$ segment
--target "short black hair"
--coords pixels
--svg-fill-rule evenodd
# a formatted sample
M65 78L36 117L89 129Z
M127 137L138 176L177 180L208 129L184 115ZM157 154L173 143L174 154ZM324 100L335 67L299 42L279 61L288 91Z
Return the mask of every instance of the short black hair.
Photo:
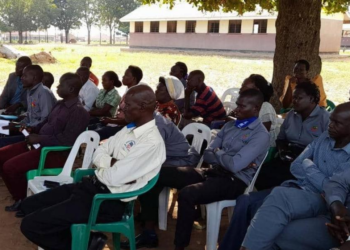
M200 70L193 70L195 71L191 71L190 74L194 75L198 75L203 78L203 82L205 78L205 77L204 73Z
M179 67L180 71L181 70L183 78L184 78L186 77L188 73L188 69L186 64L182 62L177 62L176 61L175 66Z
M54 76L49 72L44 72L43 75L43 77L47 77L48 80L50 85L52 85L54 82Z
M35 76L37 77L39 81L42 81L44 72L43 73L43 69L38 65L27 65L29 66L25 67L25 71L30 71L34 72Z
M259 106L261 106L262 105L264 101L264 97L262 92L256 89L248 89L242 92L241 92L238 98L244 98L246 97L254 99L254 103Z
M78 68L77 71L81 71L86 73L90 73L90 69L88 67L82 66Z
M274 92L272 85L261 75L257 74L252 74L246 79L248 79L255 84L256 87L263 93L264 99L265 102L269 102Z
M122 86L122 84L120 80L119 79L118 75L113 71L108 71L103 74L108 77L108 79L113 81L114 82L114 86L118 88Z
M301 64L305 65L306 70L309 71L310 67L310 65L308 61L303 59L301 59L296 61L295 60L295 64Z
M92 63L92 58L90 57L84 57L83 56L82 61L84 60L88 61L91 65Z
M138 84L142 79L143 77L143 73L141 69L142 68L137 67L139 66L130 65L128 68L133 76L134 77L136 78Z
M300 90L304 91L306 95L313 97L314 101L314 103L319 104L320 98L320 92L318 87L316 84L309 80L307 80L305 81L300 83L296 85L295 90L299 89Z
M71 73L70 72L62 75L60 79L60 82L67 82L70 86L74 87L75 91L75 94L79 95L79 92L83 85L81 81L79 76L77 74Z
M32 65L32 61L31 61L30 57L26 56L22 56L18 58L17 62L22 62L26 64L27 65Z

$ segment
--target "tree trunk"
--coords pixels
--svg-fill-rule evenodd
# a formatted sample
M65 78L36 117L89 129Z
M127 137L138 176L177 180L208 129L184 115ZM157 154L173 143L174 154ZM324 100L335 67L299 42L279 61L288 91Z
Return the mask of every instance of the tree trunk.
M87 25L88 35L88 45L90 45L91 39L90 41L91 30L91 25L90 27L88 26Z
M23 43L23 31L18 31L18 40L19 38L18 43L21 44Z
M102 34L101 33L102 33L101 29L101 25L99 28L100 28L100 38L99 44L101 45L102 38Z
M38 30L38 37L39 39L38 38L40 44L41 41L40 40L41 39L40 36L40 30Z
M12 32L10 30L9 35L9 43L12 44Z
M67 45L69 42L69 29L65 29L65 41Z
M310 64L309 79L313 78L315 75L320 74L321 68L321 59L319 54L321 19L321 0L283 0L278 2L278 16L276 22L276 46L273 63L274 61L273 77L272 82L275 91L275 95L271 101L278 112L281 106L279 99L283 91L285 76L292 74L295 61L302 59L307 60Z
M112 25L109 25L110 35L110 43L112 46Z

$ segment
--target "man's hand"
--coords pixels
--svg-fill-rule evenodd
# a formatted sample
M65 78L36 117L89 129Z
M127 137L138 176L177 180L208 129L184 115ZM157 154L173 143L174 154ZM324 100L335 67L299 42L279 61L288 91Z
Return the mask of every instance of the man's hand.
M292 76L289 81L290 85L292 83L297 83L298 81L298 79L297 78L293 76L293 78Z
M106 124L111 123L111 118L105 117L104 117L99 120L105 125L108 125Z
M332 223L327 223L328 228L331 235L338 239L340 243L344 243L345 241L350 235L349 229L350 225L350 218L348 214L348 211L344 205L339 201L336 201L332 203L330 207L332 215Z
M37 144L40 143L40 136L36 134L31 134L27 137L26 138L26 142L31 145Z

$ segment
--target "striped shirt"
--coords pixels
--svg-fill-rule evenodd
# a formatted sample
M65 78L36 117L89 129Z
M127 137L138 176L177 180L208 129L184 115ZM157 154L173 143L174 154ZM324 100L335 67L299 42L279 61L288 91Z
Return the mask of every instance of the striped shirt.
M194 115L203 117L203 123L206 124L210 125L210 124L213 120L222 119L226 116L226 112L224 108L222 103L212 88L208 86L207 85L203 92L199 93L198 93L195 104L191 107L191 111Z

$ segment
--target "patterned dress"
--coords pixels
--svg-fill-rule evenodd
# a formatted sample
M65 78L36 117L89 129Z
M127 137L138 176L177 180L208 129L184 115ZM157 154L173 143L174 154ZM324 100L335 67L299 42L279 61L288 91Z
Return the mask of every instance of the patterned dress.
M181 119L181 114L178 108L172 99L171 101L162 104L158 103L156 109L159 113L160 113L166 118L170 120L176 125L178 125Z

